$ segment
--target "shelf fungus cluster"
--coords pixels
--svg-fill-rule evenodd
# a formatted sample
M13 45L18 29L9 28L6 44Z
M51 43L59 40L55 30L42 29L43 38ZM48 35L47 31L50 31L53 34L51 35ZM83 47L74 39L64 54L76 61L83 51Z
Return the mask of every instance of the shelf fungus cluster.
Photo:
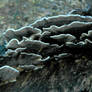
M81 55L86 56L91 56L92 46L92 18L91 16L87 16L75 15L70 14L68 15L61 15L52 17L44 18L40 19L42 20L38 20L32 24L31 24L28 26L26 26L17 30L12 29L8 29L4 34L5 39L7 44L6 45L6 52L4 56L0 56L0 67L1 65L0 72L0 77L2 80L11 79L13 77L11 73L13 71L14 79L19 76L19 72L33 70L34 71L41 69L39 70L44 70L44 68L48 68L48 70L50 69L49 67L53 65L55 65L53 71L58 68L56 66L62 67L62 65L60 66L60 63L65 62L69 64L70 63L76 63L76 58ZM9 76L4 75L9 71L12 71L9 72ZM12 68L8 68L10 67L15 67L15 68L19 70L15 70ZM10 66L8 67L4 66L6 67L3 66L5 65ZM3 71L3 75L1 74ZM5 70L6 68L9 69ZM6 76L5 78L3 77ZM10 79L9 77L10 75ZM33 92L35 92L34 90ZM21 70L22 68L22 71Z

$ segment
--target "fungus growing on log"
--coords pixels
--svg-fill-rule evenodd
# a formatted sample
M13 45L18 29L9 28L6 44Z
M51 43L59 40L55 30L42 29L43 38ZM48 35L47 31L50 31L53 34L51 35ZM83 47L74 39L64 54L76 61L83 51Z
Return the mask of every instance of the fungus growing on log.
M21 69L24 71L20 71L21 75L19 75L19 80L17 80L15 84L18 89L19 92L26 92L25 90L31 90L31 92L50 92L49 89L53 92L53 87L56 88L57 92L62 92L58 90L62 88L62 90L66 89L64 88L70 89L70 85L71 84L73 87L71 92L73 92L74 88L78 86L79 87L76 83L74 85L73 80L79 83L82 80L77 80L76 76L79 75L79 76L87 70L84 69L88 69L90 68L92 64L88 65L92 59L91 50L92 52L92 18L91 16L73 15L69 14L67 15L63 15L45 18L43 18L26 27L21 28L17 30L7 30L4 34L7 43L6 46L7 52L6 50L5 56L1 56L0 59L0 66L8 65L12 67L13 66L19 69ZM24 90L22 90L20 85L24 85L22 87ZM28 73L28 75L26 80L25 77ZM15 90L13 90L9 92L13 92ZM35 81L36 79L37 83ZM66 82L66 84L63 83ZM8 86L11 87L11 85ZM29 71L32 70L31 72Z
M8 66L3 66L1 67L0 68L0 80L6 82L4 81L11 82L17 81L16 80L17 76L18 78L19 73L20 72L16 69L12 67Z
M9 41L14 38L19 39L17 40L22 40L23 35L25 37L29 37L35 34L40 33L41 33L41 30L40 30L36 28L34 28L30 26L25 26L27 27L23 27L17 30L12 29L8 29L5 33L5 37L7 41Z

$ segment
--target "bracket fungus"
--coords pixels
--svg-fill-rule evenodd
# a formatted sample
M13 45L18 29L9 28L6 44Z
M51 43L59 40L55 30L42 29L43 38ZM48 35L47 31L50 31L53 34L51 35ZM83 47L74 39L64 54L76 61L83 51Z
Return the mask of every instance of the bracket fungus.
M8 82L6 83L11 82L15 82L17 77L19 76L19 71L16 69L12 67L6 65L1 67L0 68L0 80L4 82Z
M24 83L26 81L27 87L30 91L31 88L31 92L50 92L49 89L53 90L52 84L54 85L60 86L59 83L61 83L63 85L63 89L67 88L68 89L70 88L66 87L68 84L66 85L60 82L63 80L63 79L68 80L69 80L70 84L76 85L76 84L77 83L73 84L70 77L68 78L67 76L70 75L72 76L72 78L77 74L80 68L81 71L80 63L81 65L85 65L81 67L88 67L87 64L87 62L82 62L78 63L78 67L76 64L76 59L79 60L83 59L85 61L82 57L90 57L87 59L91 59L92 60L91 54L92 48L92 17L90 16L86 16L75 14L70 14L66 15L62 15L45 18L43 18L40 20L38 20L32 24L29 25L29 26L21 28L17 30L7 30L4 34L4 36L7 42L6 46L7 50L5 54L5 56L0 57L0 64L3 68L0 69L0 76L4 79L2 80L7 80L9 77L8 78L4 72L4 75L1 74L1 69L6 69L6 68L2 66L6 65L18 67L26 71L27 70L28 72L31 68L33 70L31 75L28 75L27 80L24 76L26 75L24 71L24 75L21 74L20 77L19 75L21 82L19 82L19 85L23 85L21 83L23 80L20 78L24 78L25 80L23 83L24 86L22 86L24 90L24 91L18 86L20 92L27 92ZM61 92L58 87L57 89L57 92ZM67 75L65 78L62 74L66 74ZM54 84L52 80L55 76ZM63 78L58 81L55 80L59 80L59 79L56 78ZM9 92L17 92L13 90ZM5 79L1 76L6 76ZM17 76L19 74L19 72L17 72ZM33 80L37 80L37 83L35 81ZM39 85L41 86L39 90ZM48 87L49 84L51 88ZM75 70L77 73L74 73ZM38 82L41 84L37 84ZM32 85L36 85L35 87ZM12 69L10 68L9 68L10 70ZM16 72L17 71L13 72L16 73ZM16 76L14 77L15 79L16 77ZM46 80L43 79L46 78ZM16 86L18 85L16 84L15 84ZM72 62L67 62L70 61ZM39 81L42 80L41 82ZM73 92L75 91L70 91ZM40 68L39 66L40 64Z
M15 38L19 40L22 40L23 35L25 37L29 37L35 34L40 33L41 33L41 30L40 30L36 28L34 28L30 26L25 26L27 27L23 27L17 30L12 29L8 29L5 33L6 34L4 34L7 41L9 41L13 38Z

